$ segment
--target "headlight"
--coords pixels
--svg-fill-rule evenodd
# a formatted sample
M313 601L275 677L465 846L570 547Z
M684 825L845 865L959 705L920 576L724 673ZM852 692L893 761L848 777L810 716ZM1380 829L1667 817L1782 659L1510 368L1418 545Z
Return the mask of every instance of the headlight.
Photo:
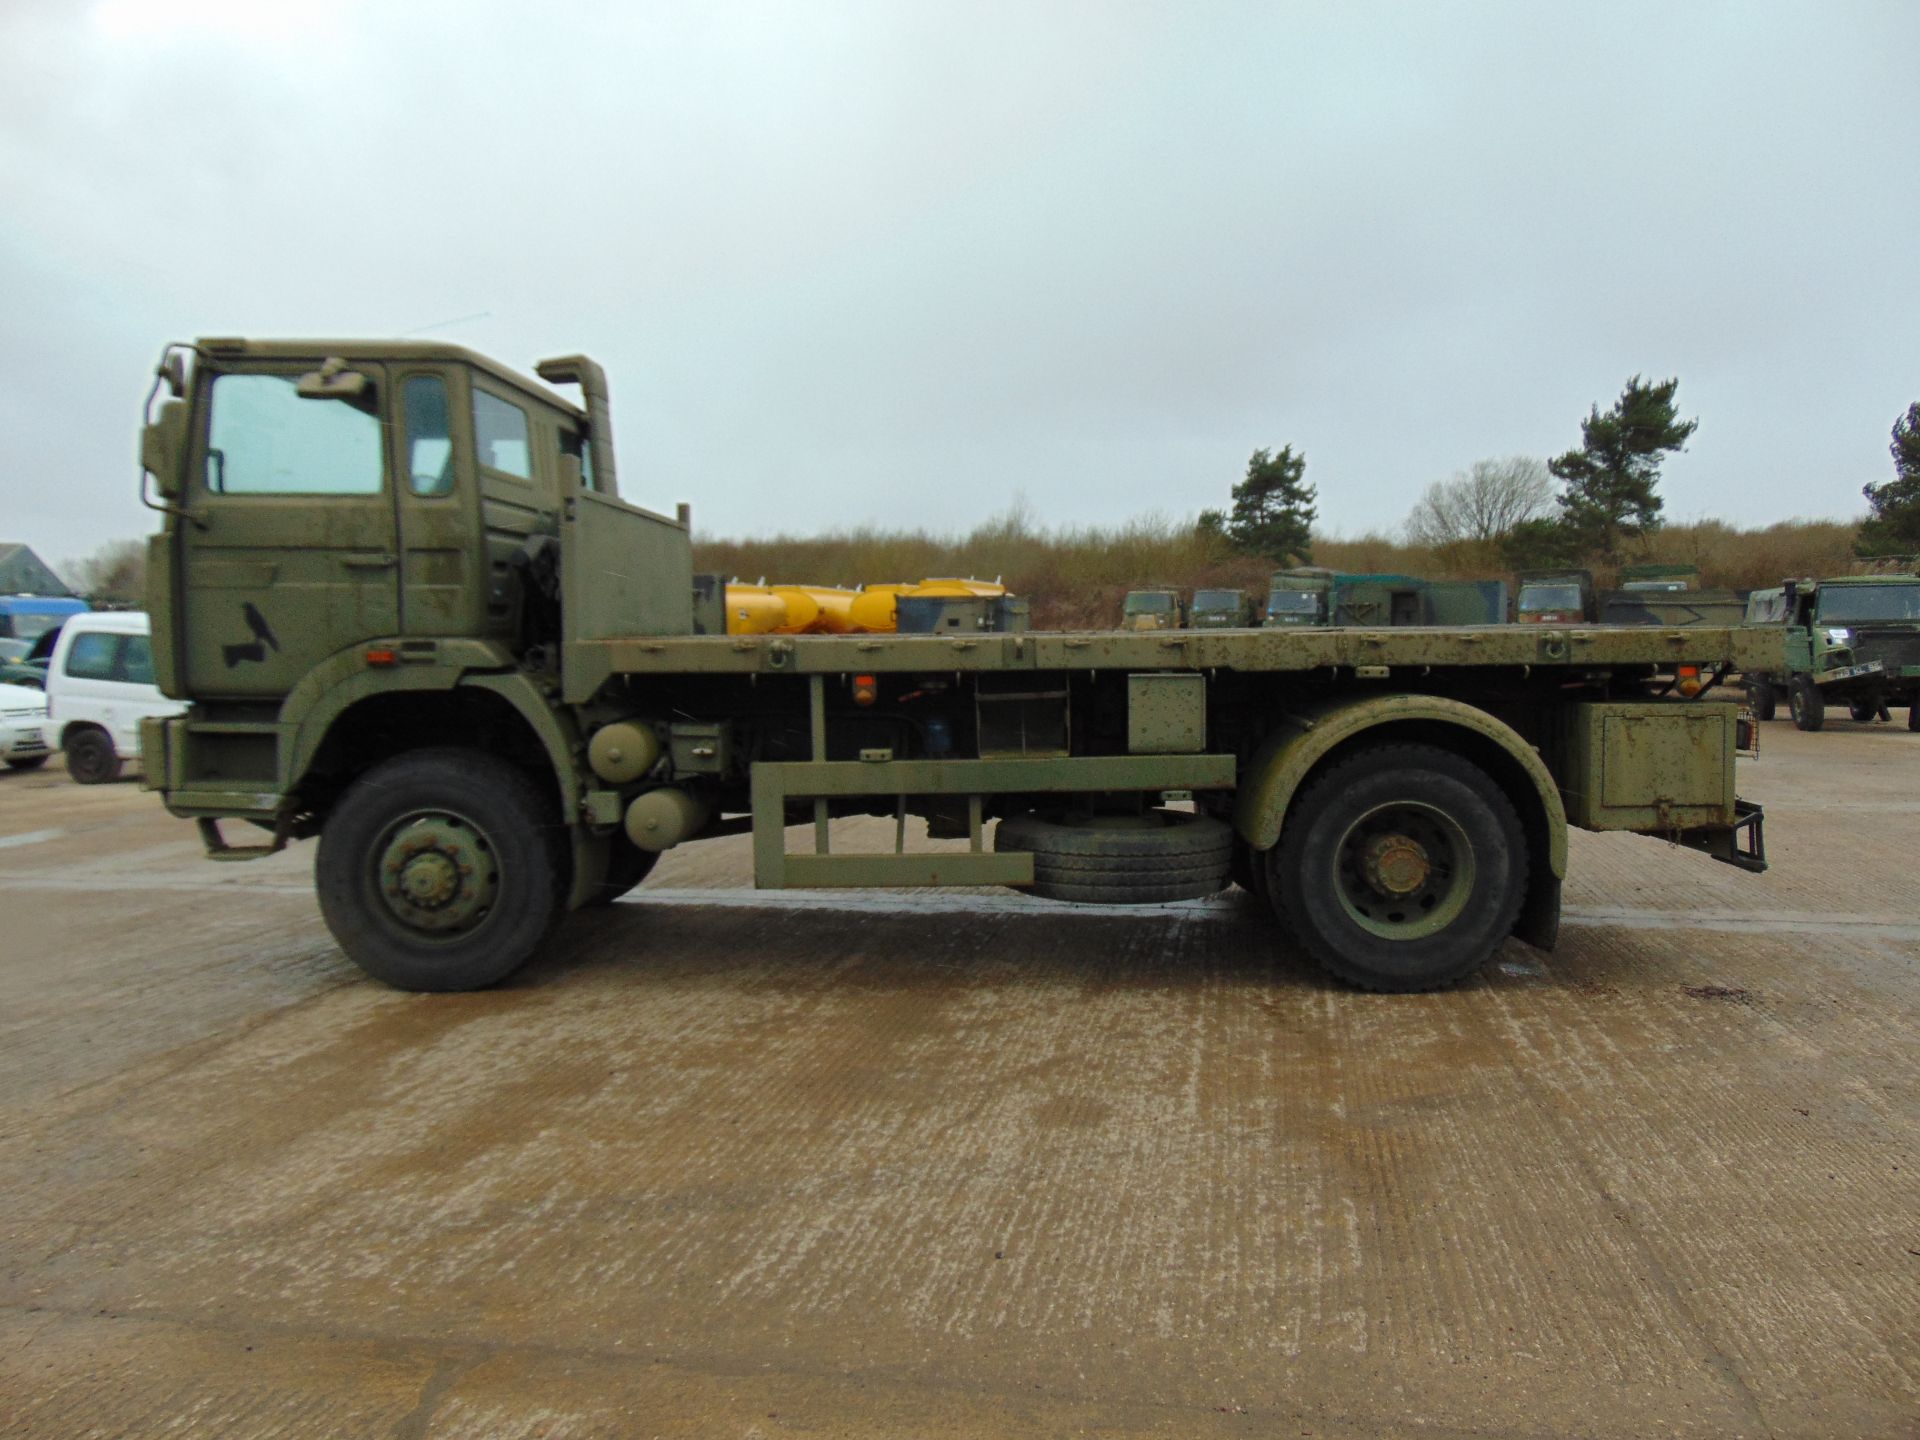
M1833 627L1825 631L1828 643L1834 645L1842 645L1850 643L1851 637L1850 629L1845 627Z

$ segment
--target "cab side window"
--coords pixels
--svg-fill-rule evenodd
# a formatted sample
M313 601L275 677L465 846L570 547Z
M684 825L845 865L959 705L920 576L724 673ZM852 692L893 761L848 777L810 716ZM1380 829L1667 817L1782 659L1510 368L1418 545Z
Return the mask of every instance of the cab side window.
M121 653L118 678L127 682L141 684L153 684L153 665L150 638L143 635L125 636Z
M406 445L410 488L415 495L431 497L451 494L453 487L452 444L450 418L446 385L439 376L421 375L408 378L403 385Z
M109 633L90 632L76 636L68 652L64 673L73 678L99 680L115 679L120 637Z
M222 374L214 379L205 482L210 493L233 495L375 495L382 489L381 426L377 418L345 402L300 398L292 374Z
M521 479L532 479L528 415L522 408L476 387L473 391L473 407L476 452L481 465L498 472Z

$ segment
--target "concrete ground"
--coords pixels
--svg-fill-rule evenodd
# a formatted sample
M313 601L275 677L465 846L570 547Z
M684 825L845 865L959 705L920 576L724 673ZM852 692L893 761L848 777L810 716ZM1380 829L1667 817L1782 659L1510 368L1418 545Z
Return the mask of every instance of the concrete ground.
M0 781L0 1434L347 1437L1176 1435L1893 1436L1920 1430L1920 734L1838 721L1816 736L1774 722L1740 785L1768 805L1772 873L1754 878L1650 839L1576 836L1563 944L1550 960L1513 943L1483 978L1451 994L1397 998L1341 990L1283 952L1245 895L1127 914L1053 907L1005 893L755 894L743 840L673 854L626 903L568 924L544 960L491 994L406 996L363 979L330 944L309 891L312 846L245 866L201 860L193 831L131 785L77 788L54 767Z

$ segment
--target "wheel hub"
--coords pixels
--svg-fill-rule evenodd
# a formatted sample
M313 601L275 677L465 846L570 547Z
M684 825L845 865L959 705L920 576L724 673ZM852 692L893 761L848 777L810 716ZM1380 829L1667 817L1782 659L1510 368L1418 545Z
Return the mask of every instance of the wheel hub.
M483 835L455 815L414 816L393 828L378 861L378 881L383 899L392 913L409 927L435 933L466 930L481 922L493 904L497 888L497 865Z
M1376 836L1366 845L1362 857L1362 873L1369 886L1382 897L1395 898L1411 895L1425 886L1431 870L1431 862L1426 848L1417 840L1405 834L1395 832Z

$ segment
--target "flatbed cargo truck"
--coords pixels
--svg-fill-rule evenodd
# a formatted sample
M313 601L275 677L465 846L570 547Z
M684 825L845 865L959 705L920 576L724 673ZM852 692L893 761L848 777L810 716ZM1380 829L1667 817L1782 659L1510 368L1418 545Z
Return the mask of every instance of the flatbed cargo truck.
M1137 905L1206 896L1237 882L1271 908L1298 949L1347 982L1384 990L1428 990L1470 976L1510 935L1546 949L1555 942L1570 826L1657 834L1752 871L1765 867L1760 811L1735 795L1736 707L1651 697L1647 683L1684 657L1751 670L1779 664L1777 631L1572 626L868 635L728 635L693 573L689 510L655 514L619 498L605 375L583 356L543 362L532 380L460 347L429 343L213 339L167 349L148 398L141 493L165 518L148 552L156 677L189 710L146 727L147 781L174 814L197 821L212 857L241 860L317 836L316 884L323 916L345 953L373 976L412 990L467 989L500 981L535 953L565 911L617 899L671 846L749 832L758 887L1005 885L1058 900ZM891 851L845 854L832 822L851 815L895 819ZM908 815L956 848L912 851L902 843ZM235 845L234 820L267 832L260 844ZM792 825L810 826L811 844L789 849Z

